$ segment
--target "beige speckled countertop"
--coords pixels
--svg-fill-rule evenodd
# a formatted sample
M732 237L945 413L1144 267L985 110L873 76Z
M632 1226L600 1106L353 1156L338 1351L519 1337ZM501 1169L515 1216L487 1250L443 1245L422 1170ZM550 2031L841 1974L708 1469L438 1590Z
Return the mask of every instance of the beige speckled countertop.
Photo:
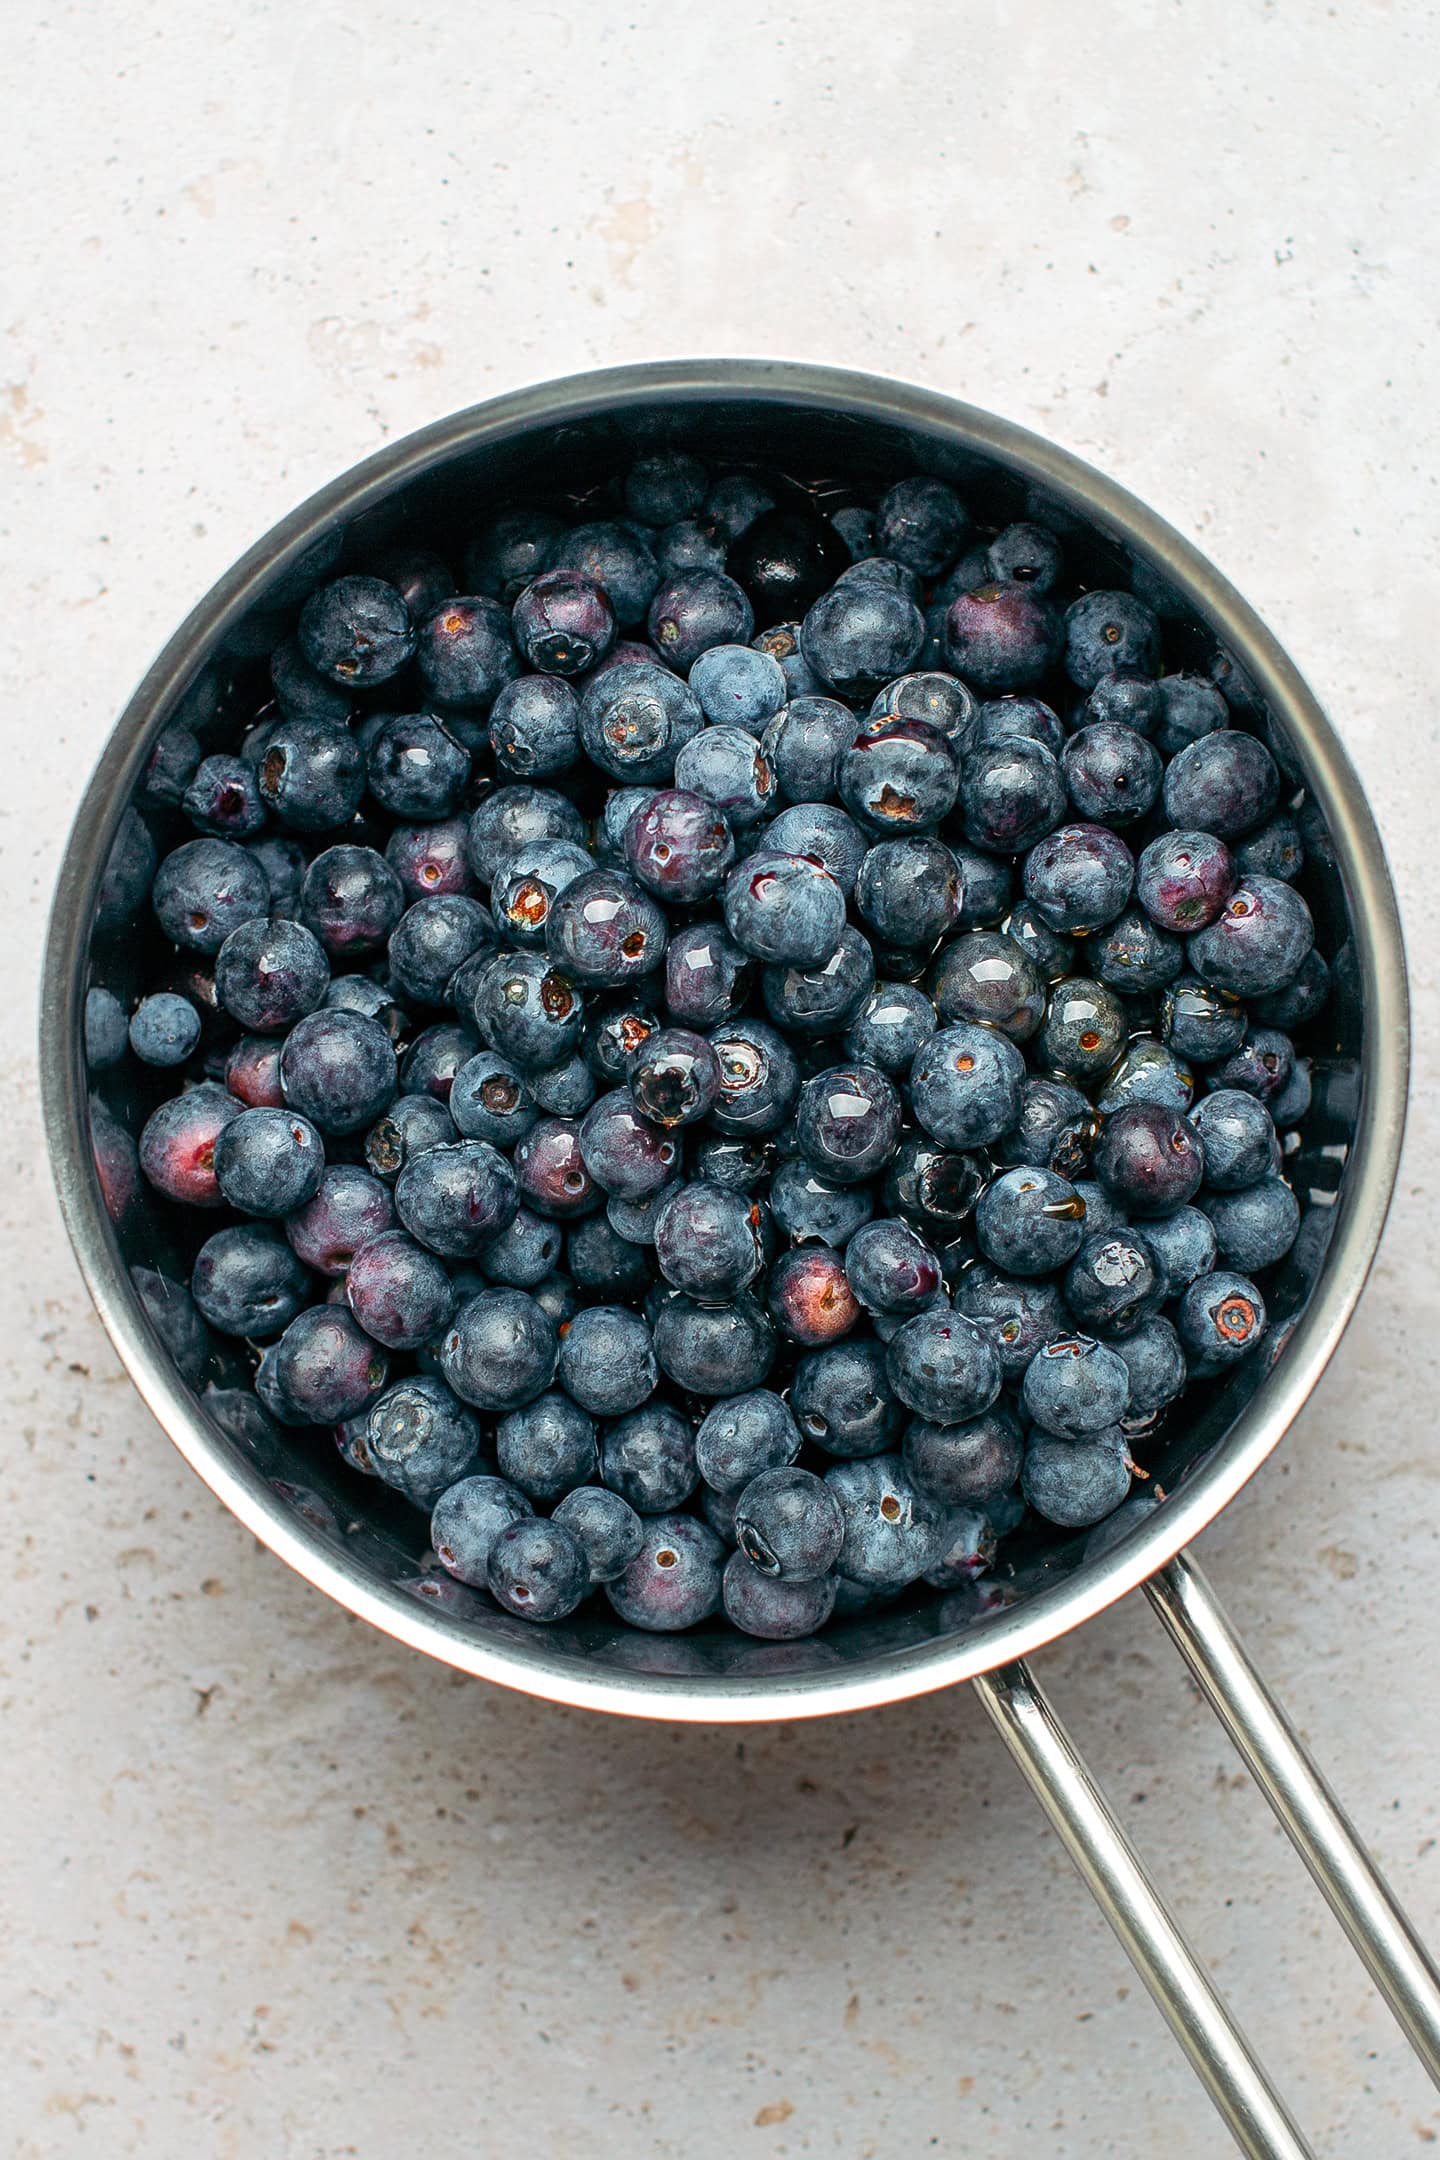
M332 2160L430 2156L1031 2154L1068 2160L1209 2160L1229 2147L967 1693L812 1727L688 1731L600 1721L464 1682L364 1631L269 1559L206 1495L143 1412L93 1317L57 1223L38 1128L28 1020L48 892L79 785L133 679L193 599L280 512L380 441L488 393L583 365L703 350L811 355L911 377L998 408L1109 468L1198 540L1265 613L1324 698L1374 797L1407 912L1419 1029L1410 1147L1380 1265L1342 1354L1286 1445L1201 1547L1207 1564L1405 1898L1437 1934L1437 1238L1436 713L1436 11L1382 0L992 5L621 7L138 5L115 11L57 5L7 31L7 245L0 399L3 543L8 1175L0 1184L7 1575L0 1639L5 1769L0 1821L4 2150L22 2160ZM1144 1608L1132 1602L1046 1657L1042 1669L1323 2153L1391 2160L1435 2143L1440 2110Z

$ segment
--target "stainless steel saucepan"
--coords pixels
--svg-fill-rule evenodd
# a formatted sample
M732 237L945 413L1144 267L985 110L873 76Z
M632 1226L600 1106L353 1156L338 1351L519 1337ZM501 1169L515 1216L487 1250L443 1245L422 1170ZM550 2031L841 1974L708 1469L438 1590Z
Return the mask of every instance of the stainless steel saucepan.
M324 489L272 531L200 603L157 660L119 721L81 803L54 904L45 970L41 1053L48 1138L67 1226L98 1312L147 1404L198 1474L256 1536L341 1605L418 1650L472 1674L556 1701L636 1716L731 1722L838 1714L970 1681L1245 2154L1295 2160L1311 2150L1201 1967L1026 1662L1038 1650L1141 1585L1430 2073L1440 2084L1440 1978L1184 1548L1258 1469L1307 1399L1355 1307L1380 1238L1400 1150L1407 1083L1408 997L1396 904L1377 831L1349 761L1297 671L1240 597L1188 543L1121 489L1061 450L987 413L915 387L807 365L723 360L627 368L545 384L464 412L393 445ZM102 878L153 739L179 713L213 724L255 708L256 670L320 575L403 540L448 546L508 499L559 494L580 501L645 446L680 440L718 463L776 468L829 499L921 469L953 480L987 523L1032 513L1064 526L1068 562L1086 584L1133 584L1166 616L1169 644L1186 665L1221 664L1227 690L1305 792L1311 894L1337 983L1315 1052L1315 1100L1286 1169L1304 1210L1300 1237L1273 1295L1276 1323L1258 1358L1187 1403L1146 1461L1167 1496L1104 1551L1065 1531L1023 1530L1002 1601L928 1597L785 1646L738 1643L726 1629L666 1640L591 1617L546 1631L515 1621L428 1568L424 1519L293 1432L279 1434L246 1412L242 1370L219 1345L204 1372L185 1379L150 1324L129 1272L137 1262L185 1275L185 1229L138 1191L116 1229L92 1158L91 1091L132 1132L149 1107L141 1083L86 1076L81 1015L92 982L128 994L146 965L144 932L96 913Z

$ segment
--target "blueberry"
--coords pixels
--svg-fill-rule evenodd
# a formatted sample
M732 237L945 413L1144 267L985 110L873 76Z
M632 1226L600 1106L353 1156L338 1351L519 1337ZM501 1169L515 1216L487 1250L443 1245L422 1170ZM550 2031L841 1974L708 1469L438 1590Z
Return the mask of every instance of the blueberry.
M891 1338L886 1352L886 1370L891 1391L913 1411L937 1423L960 1423L987 1410L1000 1392L1001 1372L998 1357L986 1333L965 1316L941 1304L910 1317Z
M719 1610L722 1596L723 1543L706 1525L690 1515L671 1513L648 1518L642 1547L620 1576L606 1584L606 1594L620 1621L649 1632L673 1632L699 1624Z
M765 815L777 787L773 770L755 737L737 726L714 726L705 728L682 747L675 758L674 773L677 788L695 794L714 806L737 832L754 825Z
M1172 756L1203 736L1227 725L1229 713L1225 698L1212 682L1198 675L1176 674L1164 677L1158 682L1160 709L1154 731L1159 746L1166 756Z
M982 1506L1012 1488L1020 1473L1024 1445L1019 1425L1009 1409L999 1401L987 1411L965 1422L942 1426L917 1417L907 1426L901 1452L904 1465L917 1490L942 1508Z
M347 823L359 807L365 788L365 766L360 746L348 729L323 721L282 719L271 732L258 768L257 785L262 802L286 826L300 832L318 832Z
M400 1082L403 1093L424 1094L448 1105L455 1079L477 1050L476 1036L456 1023L442 1022L424 1030L413 1038L400 1065Z
M688 1420L663 1402L651 1402L608 1425L600 1447L600 1473L606 1487L620 1495L640 1516L655 1516L683 1506L695 1490L698 1476L695 1436Z
M1161 644L1159 624L1152 610L1128 592L1099 590L1085 593L1065 611L1065 666L1070 678L1081 690L1092 690L1103 676L1121 667L1151 675L1158 674Z
M399 881L400 893L390 922L386 923L375 942L383 941L408 899L446 892L469 892L473 883L465 849L469 822L463 815L426 824L396 826L387 842L384 859ZM312 923L325 942L325 935L318 924Z
M603 1192L626 1200L639 1200L657 1191L675 1175L679 1161L679 1145L643 1116L628 1090L616 1089L598 1098L579 1125L578 1146L586 1171Z
M1195 1075L1165 1045L1144 1037L1132 1040L1096 1097L1097 1109L1107 1115L1130 1101L1152 1101L1183 1113L1188 1111L1195 1095Z
M751 1136L778 1130L793 1111L801 1087L795 1056L784 1039L764 1023L747 1020L722 1024L710 1038L720 1065L720 1091L710 1119L721 1132Z
M792 701L822 694L824 686L801 654L799 642L801 623L797 620L777 623L751 640L751 648L774 659L780 667L785 681L787 698ZM783 709L776 719L783 718Z
M431 1541L435 1553L448 1572L462 1582L481 1588L487 1587L489 1561L494 1545L506 1530L533 1513L529 1502L519 1490L500 1477L480 1474L462 1478L446 1490L436 1502L431 1521Z
M780 793L791 803L821 802L834 793L840 758L857 733L855 717L846 705L826 695L795 695L763 732L762 747L775 772Z
M634 997L622 993L611 997L596 1006L583 1038L582 1055L598 1080L613 1085L623 1080L633 1057L650 1037L658 1032L663 1022L647 1000L651 986L645 984Z
M442 708L455 708L462 712L488 713L499 691L520 673L520 663L511 639L509 613L499 600L483 595L448 597L420 623L414 644L418 669L428 692Z
M1097 1079L1112 1067L1120 1053L1129 1031L1128 1019L1118 996L1102 983L1072 976L1052 986L1045 1019L1037 1042L1042 1059L1051 1070L1081 1082Z
M658 1215L665 1202L678 1190L681 1181L677 1178L639 1200L629 1201L613 1196L607 1199L605 1211L607 1221L623 1239L642 1247L653 1246Z
M128 926L155 880L152 904L168 936L177 937L166 918L169 912L182 921L189 910L189 891L181 875L179 891L174 870L166 882L170 906L163 911L156 871L156 848L147 827L132 805L123 810L95 901L95 928L100 933ZM233 916L212 943L198 949L215 950L228 929L247 914L265 912L268 892L263 870L244 850L234 850L246 866L246 874L254 879L249 891L255 902ZM228 843L198 842L188 846L211 848ZM231 892L231 905L240 900L240 892ZM175 855L194 862L181 848ZM194 936L176 941L195 944ZM231 861L228 855L219 859L222 864Z
M769 1204L776 1225L795 1244L814 1242L842 1248L855 1230L870 1218L874 1203L867 1187L841 1184L821 1174L801 1156L791 1156L775 1167L769 1189Z
M1292 1191L1282 1178L1273 1175L1239 1191L1203 1195L1199 1204L1214 1225L1219 1254L1229 1266L1250 1273L1277 1263L1293 1246L1300 1224L1300 1208Z
M582 844L585 831L579 813L567 798L552 790L516 784L501 788L481 802L470 818L464 846L471 869L484 886L490 887L511 852L523 846L552 838Z
M588 1560L579 1542L562 1524L530 1516L504 1528L491 1546L486 1576L487 1588L505 1610L534 1622L547 1623L566 1618L583 1600L591 1586Z
M142 999L128 1023L128 1045L144 1064L162 1068L183 1064L198 1047L202 1029L201 1016L189 1000L174 993L156 992Z
M1203 1175L1205 1159L1200 1132L1187 1118L1161 1104L1142 1101L1123 1106L1108 1118L1095 1152L1095 1175L1120 1206L1139 1218L1160 1217L1191 1201Z
M742 1004L748 985L750 959L717 922L703 922L682 928L671 937L665 956L665 993L667 1007L674 1021L702 1028L726 1021Z
M953 1240L970 1216L984 1183L983 1158L952 1152L938 1145L924 1134L911 1131L904 1136L883 1185L885 1206L915 1221L947 1241Z
M1214 1270L1217 1248L1213 1224L1196 1206L1185 1205L1163 1218L1148 1220L1144 1234L1162 1286L1162 1301L1169 1302L1198 1277Z
M1256 737L1228 728L1206 734L1177 752L1166 768L1163 791L1164 807L1171 824L1179 828L1201 829L1229 840L1262 824L1274 808L1279 789L1279 776L1270 753Z
M389 861L369 847L343 845L324 850L310 863L302 883L298 912L303 923L333 959L369 951L386 942L405 910L405 889Z
M165 857L155 872L151 897L154 911L165 935L183 948L214 955L232 931L245 922L268 912L268 885L263 868L246 850L221 839L204 838L182 844Z
M1089 948L1096 978L1126 997L1140 996L1166 987L1183 972L1185 957L1182 942L1156 926L1137 905L1124 908Z
M597 522L555 531L543 556L547 567L575 570L604 588L621 627L629 630L642 620L659 576L652 551L631 527L613 522ZM538 559L521 583L525 583L539 565ZM518 594L519 586L507 596L513 600Z
M1192 1123L1203 1147L1205 1183L1212 1191L1229 1192L1241 1190L1277 1173L1280 1157L1275 1126L1270 1112L1252 1091L1227 1087L1215 1090L1195 1106Z
M1265 1332L1268 1319L1264 1300L1253 1282L1241 1274L1222 1268L1199 1278L1182 1293L1176 1312L1176 1324L1182 1345L1193 1362L1192 1372L1221 1372L1255 1350Z
M1020 585L990 581L955 597L946 608L941 629L941 647L946 665L976 689L993 692L1027 690L1039 684L1052 667L1063 645L1064 633L1059 614L1046 598Z
M1002 857L951 839L948 844L960 871L962 902L959 923L961 928L999 927L1011 911L1012 872L1010 863Z
M783 1642L801 1639L816 1632L828 1620L836 1602L837 1579L832 1573L800 1581L783 1580L758 1570L742 1551L735 1551L726 1562L722 1580L723 1607L727 1618L743 1633L766 1641Z
M1065 730L1058 716L1050 706L1034 695L986 701L977 707L965 744L965 748L990 748L1013 740L1030 740L1047 751L1058 760L1065 742Z
M621 1495L598 1486L578 1486L557 1503L550 1520L567 1530L584 1554L591 1586L615 1580L632 1563L644 1544L645 1530L640 1516Z
M257 917L233 930L217 954L215 973L216 994L225 1011L249 1032L277 1033L323 1004L330 977L329 961L318 939L300 923L280 918Z
M497 932L506 943L517 948L543 949L550 910L555 900L573 881L595 869L594 859L586 850L569 841L548 840L524 844L511 852L492 883L490 905Z
M830 1454L848 1459L873 1456L897 1445L904 1418L903 1410L892 1394L886 1374L885 1351L877 1342L851 1339L813 1352L798 1361L790 1394L790 1407L803 1438L813 1441Z
M415 1349L435 1336L450 1321L456 1300L455 1289L442 1262L400 1231L389 1231L359 1248L346 1276L346 1297L353 1315L373 1338L391 1349Z
M1245 1008L1234 995L1186 975L1177 978L1167 990L1161 1006L1159 1024L1163 1040L1177 1055L1205 1063L1218 1063L1238 1048L1246 1033L1247 1019Z
M996 1146L995 1153L1006 1165L1027 1165L1049 1168L1062 1134L1088 1115L1089 1107L1084 1096L1067 1082L1031 1076L1021 1084L1019 1113L1015 1124Z
M96 985L87 991L84 1012L84 1041L86 1062L92 1071L110 1070L123 1059L129 1043L128 1022L124 1007L114 992L107 988ZM195 1036L198 1042L199 1022L196 1014Z
M694 1298L722 1302L747 1289L759 1273L764 1257L759 1211L746 1195L702 1180L678 1186L664 1201L656 1215L654 1239L657 1263L667 1281Z
M283 1108L248 1108L226 1125L216 1140L214 1154L215 1177L226 1201L242 1213L263 1217L283 1217L309 1202L319 1190L326 1160L319 1133L307 1119Z
M190 1293L205 1322L223 1334L259 1340L279 1332L299 1313L309 1293L310 1277L303 1263L277 1231L259 1223L245 1223L219 1230L200 1247L190 1277Z
M311 594L300 614L298 632L299 649L308 666L327 679L348 688L368 688L389 680L407 664L416 650L416 632L404 600L394 588L377 578L347 575Z
M1290 882L1296 879L1304 867L1305 847L1298 823L1289 813L1281 812L1237 842L1233 854L1238 876L1243 880L1253 875L1264 875Z
M605 588L578 572L563 568L547 570L528 584L515 601L510 622L514 641L526 663L538 672L567 679L583 673L603 659L615 641L616 617Z
M469 896L454 894L417 899L404 913L391 935L387 947L391 979L401 994L422 1004L445 1003L450 984L461 967L474 956L494 949L497 934L489 910Z
M268 818L253 769L242 760L228 755L212 755L201 760L182 797L182 808L192 824L202 833L242 839L262 831Z
M1075 717L1076 730L1082 733L1091 726L1118 724L1148 738L1154 734L1161 720L1164 702L1161 684L1151 676L1129 668L1119 668L1101 676L1084 699Z
M562 1233L556 1224L521 1206L508 1225L488 1240L477 1257L480 1271L488 1281L519 1289L533 1290L546 1280L562 1256Z
M168 1198L189 1206L214 1207L223 1203L215 1168L215 1152L224 1127L242 1114L243 1106L222 1087L204 1082L159 1105L144 1124L138 1146L138 1164L149 1183Z
M777 1025L799 1035L814 1036L840 1033L849 1027L872 992L875 980L875 957L868 940L847 923L830 958L813 967L773 964L764 970L763 989L766 1008Z
M1018 523L1005 527L990 544L987 551L988 574L996 583L1021 585L1033 592L1043 594L1051 591L1059 576L1063 559L1059 545L1051 533L1034 524Z
M432 1146L454 1141L458 1130L449 1108L430 1095L400 1095L367 1132L364 1144L365 1166L377 1177L392 1184L410 1159Z
M754 1299L742 1293L723 1309L701 1305L677 1294L657 1316L654 1332L655 1353L661 1368L679 1388L701 1396L731 1395L763 1385L775 1356L775 1338L768 1320Z
M1006 935L1019 945L1033 964L1044 982L1055 981L1074 971L1074 941L1051 930L1030 902L1022 899L1011 911L1003 926ZM987 861L991 858L972 858Z
M934 1034L918 1053L910 1076L913 1115L928 1135L948 1148L973 1149L998 1138L1015 1123L1019 1109L1020 1087L1025 1074L1024 1060L1014 1044L991 1030L964 1021Z
M1044 1275L1066 1265L1080 1249L1087 1230L1084 1204L1067 1179L1044 1167L1018 1166L993 1179L980 1196L975 1215L976 1236L982 1253L1006 1275Z
M924 642L925 624L919 608L906 592L870 579L858 579L852 570L813 602L804 615L801 628L801 651L807 663L826 685L843 697L869 697L884 684L912 668Z
M395 1208L404 1227L429 1250L452 1258L472 1258L515 1217L519 1202L516 1173L491 1144L477 1140L462 1140L429 1148L408 1161L395 1183Z
M1215 1089L1238 1089L1268 1104L1286 1088L1294 1071L1294 1046L1287 1034L1274 1029L1258 1028L1248 1030L1239 1047L1207 1076Z
M1028 1443L1022 1475L1022 1490L1032 1509L1047 1520L1067 1529L1095 1524L1118 1508L1128 1494L1131 1475L1122 1437L1116 1428L1076 1443L1037 1432Z
M440 818L456 808L470 771L470 754L440 722L429 714L393 715L378 730L368 748L366 760L367 784L374 799L395 816L419 819Z
M1061 766L1071 803L1081 818L1099 820L1113 827L1131 824L1151 809L1160 791L1162 763L1153 746L1136 728L1114 720L1085 725L1068 739L1061 754Z
M418 620L458 589L450 566L432 551L414 546L399 546L385 552L371 568L399 593L414 619Z
M762 1138L754 1141L713 1133L697 1136L692 1151L692 1170L696 1178L716 1183L731 1191L752 1194L767 1185L776 1167L774 1144Z
M543 779L569 770L579 755L579 700L570 683L555 673L519 677L500 690L490 711L488 741L499 766L524 779Z
M556 898L549 911L546 933L547 947L553 961L579 982L616 988L649 973L663 958L667 932L666 918L656 902L633 879L616 870L602 867L576 879Z
M903 983L881 983L868 995L845 1035L846 1052L863 1063L876 1066L893 1076L907 1074L919 1050L935 1031L938 1023L935 1005L915 986Z
M997 1528L987 1511L971 1508L954 1508L946 1512L944 1544L936 1561L923 1578L932 1587L944 1590L960 1590L970 1587L993 1566L998 1542Z
M331 1164L326 1168L315 1196L285 1219L285 1234L294 1252L305 1265L329 1277L343 1276L360 1246L392 1227L396 1211L388 1188L367 1172L351 1164Z
M387 1033L374 1021L349 1011L321 1009L301 1017L287 1036L280 1060L280 1080L285 1102L329 1136L359 1132L374 1122L396 1093L396 1057Z
M1061 823L1067 806L1064 783L1056 759L1041 745L1016 737L965 753L960 765L959 800L966 837L975 848L999 854L1012 854L1027 849Z
M726 817L704 794L673 787L650 794L625 826L624 859L632 876L651 893L671 905L693 906L718 891L735 858L734 840Z
M768 1309L783 1335L806 1348L822 1347L847 1334L860 1318L860 1308L847 1279L840 1254L825 1246L811 1243L782 1254L771 1269L768 1285Z
M1114 1426L1126 1411L1129 1391L1128 1367L1112 1348L1083 1333L1058 1337L1043 1345L1026 1369L1022 1385L1023 1406L1034 1423L1046 1432L1068 1440L1087 1438Z
M993 1028L1017 1044L1028 1040L1043 1020L1046 1002L1044 983L1039 969L1020 944L1003 932L980 930L956 938L942 948L934 983L935 1006L947 1021L981 1024Z
M1234 888L1215 921L1188 940L1189 965L1204 979L1243 997L1256 997L1279 991L1296 975L1314 944L1314 924L1303 896L1282 880L1254 875Z
M870 509L860 506L845 506L833 513L830 522L845 544L853 562L862 560L876 553L874 538L874 514Z
M865 722L838 760L837 788L846 807L866 830L884 836L931 832L953 808L960 788L960 775L950 743L939 730L922 721L882 717Z
M855 1065L834 1067L814 1076L801 1090L797 1108L797 1134L802 1152L814 1168L835 1183L863 1182L877 1173L894 1155L901 1129L901 1106L894 1084L877 1068Z
M334 1423L364 1412L384 1388L388 1362L380 1349L344 1309L322 1304L300 1312L283 1332L274 1350L274 1375L279 1388L308 1423Z
M1096 932L1114 921L1130 896L1134 881L1134 862L1124 842L1105 826L1088 824L1066 825L1041 838L1025 858L1024 893L1051 928L1068 935Z
M721 571L697 570L679 573L661 584L650 602L646 621L650 641L669 665L683 674L689 671L704 652L716 646L736 644L747 645L755 629L752 605L741 585Z
M953 489L941 480L920 476L897 481L880 499L874 519L874 543L879 553L893 558L923 577L934 578L956 558L971 522L964 505Z
M543 955L526 951L500 954L486 965L471 1002L471 1014L478 1032L486 1036L497 1052L525 1072L547 1069L567 1055L579 1042L584 1020L584 1003L570 978Z
M556 1370L557 1340L555 1324L527 1292L511 1288L496 1288L479 1293L462 1304L438 1345L443 1377L459 1398L484 1411L509 1411L533 1400L549 1387Z
M1297 1059L1290 1081L1285 1089L1274 1097L1269 1106L1278 1130L1288 1131L1301 1123L1309 1113L1313 1096L1313 1086L1310 1059Z
M666 581L678 574L694 570L722 571L726 568L727 540L721 529L709 517L678 519L667 524L656 536L653 549L661 580Z
M598 1305L584 1308L560 1329L559 1382L575 1401L598 1417L617 1417L638 1408L652 1393L659 1375L649 1329L639 1315L619 1306Z
M529 1077L530 1090L537 1107L548 1114L569 1119L581 1118L592 1105L598 1093L595 1078L579 1053L573 1053L557 1065L532 1072Z
M1126 1416L1127 1425L1152 1418L1182 1393L1187 1377L1186 1360L1174 1327L1162 1315L1151 1313L1128 1335L1113 1340L1111 1346L1125 1364L1130 1377L1130 1390Z
M865 852L855 884L855 906L866 922L889 946L930 948L956 926L960 910L961 894L958 866L948 848L936 839L914 837L882 841Z
M305 657L298 637L291 637L275 647L270 656L270 679L280 711L288 717L325 720L344 726L350 719L353 707L348 690L317 671Z
M552 1116L540 1120L513 1150L512 1161L521 1200L537 1213L553 1220L567 1220L594 1210L600 1203L600 1194L585 1161L580 1142L580 1128L576 1123Z
M910 1225L897 1218L882 1218L857 1228L845 1250L845 1271L855 1296L868 1312L907 1317L931 1305L943 1288L940 1261L933 1250Z
M728 725L758 736L787 702L787 682L779 662L769 654L745 644L712 645L696 659L689 672L689 681L707 721L716 725Z
M705 467L692 456L673 450L658 452L639 459L631 469L625 483L625 503L631 516L645 524L663 525L694 514L703 506L710 480Z
M668 1128L689 1124L706 1116L717 1101L721 1085L721 1071L715 1050L705 1038L685 1029L662 1029L648 1037L632 1059L627 1072L627 1084L636 1109L653 1124Z
M1108 1341L1131 1334L1151 1315L1164 1296L1165 1284L1145 1236L1134 1230L1094 1233L1085 1239L1065 1273L1064 1296L1078 1324L1085 1331Z
M300 916L302 886L310 862L302 844L288 835L271 833L245 843L246 851L263 871L269 891L270 913L291 918Z
M917 1488L898 1453L836 1463L826 1471L824 1481L839 1505L844 1529L837 1570L846 1580L873 1589L899 1589L919 1579L938 1558L944 1542L944 1511Z
M869 841L844 811L831 804L803 803L788 806L765 826L762 837L765 850L817 858L838 882L847 900L853 895Z
M496 1431L496 1459L499 1472L533 1501L552 1502L595 1477L599 1461L593 1419L566 1395L555 1389L500 1418Z

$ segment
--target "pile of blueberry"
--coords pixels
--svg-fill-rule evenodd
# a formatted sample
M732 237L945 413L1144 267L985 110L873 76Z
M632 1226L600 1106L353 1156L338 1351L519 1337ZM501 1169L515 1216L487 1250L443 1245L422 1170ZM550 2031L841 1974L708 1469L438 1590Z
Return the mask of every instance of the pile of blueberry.
M1143 1438L1188 1384L1254 1356L1268 1325L1263 1279L1294 1243L1300 1212L1281 1165L1310 1084L1290 1036L1325 1005L1330 981L1297 880L1305 852L1294 800L1227 667L1166 673L1161 619L1129 590L1066 590L1062 539L1032 522L979 536L953 488L921 476L829 517L798 489L668 452L641 458L598 520L518 508L496 518L451 567L415 550L317 584L228 749L177 723L157 742L101 898L102 921L149 903L165 942L152 987L131 1012L106 988L90 991L86 1038L94 1071L131 1057L174 1076L140 1136L138 1168L161 1196L216 1216L195 1257L183 1316L251 1347L258 1401L283 1426L331 1428L344 1461L428 1512L437 1563L514 1614L555 1622L598 1592L626 1624L672 1631L723 1613L750 1636L793 1639L921 1583L950 1592L982 1577L1028 1512L1070 1530L1098 1524L1128 1499ZM125 1135L97 1109L96 1154L113 1208L126 1205ZM150 836L157 811L194 829L162 856ZM179 1291L156 1307L173 1341Z

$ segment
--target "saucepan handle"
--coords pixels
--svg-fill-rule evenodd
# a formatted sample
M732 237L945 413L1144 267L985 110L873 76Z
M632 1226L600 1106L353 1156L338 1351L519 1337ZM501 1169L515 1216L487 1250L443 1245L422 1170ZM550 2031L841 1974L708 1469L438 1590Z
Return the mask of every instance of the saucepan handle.
M988 1713L1236 2141L1249 2160L1314 2160L1309 2146L1186 1940L1060 1720L1023 1663L980 1676L974 1684ZM1432 2077L1440 2084L1440 1975L1253 1665L1196 1564L1182 1554L1146 1586L1165 1625Z

